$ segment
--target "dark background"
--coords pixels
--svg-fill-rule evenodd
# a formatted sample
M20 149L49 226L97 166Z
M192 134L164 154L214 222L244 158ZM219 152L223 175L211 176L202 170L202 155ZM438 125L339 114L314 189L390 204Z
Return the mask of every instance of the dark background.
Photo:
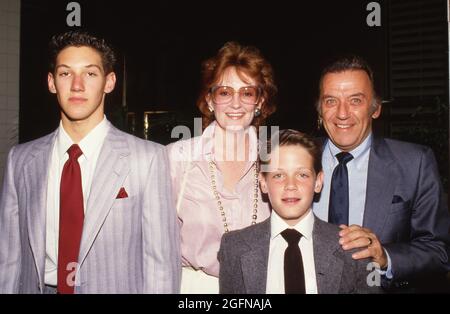
M317 92L317 84L321 67L331 58L338 54L351 53L361 54L371 63L379 80L377 85L382 95L386 95L383 77L387 75L386 26L370 27L366 25L366 6L370 1L357 0L300 2L288 1L153 1L146 3L142 1L78 1L82 9L82 27L108 39L115 46L119 56L118 71L119 81L113 94L107 97L108 111L112 115L122 102L122 81L123 59L126 58L127 76L127 98L128 110L138 113L148 110L167 110L179 112L178 118L191 123L192 117L200 115L194 104L199 90L200 65L203 60L214 55L226 41L233 40L258 47L274 67L279 91L279 110L270 122L281 126L310 131L316 127L316 116L313 105ZM25 141L41 136L53 130L58 123L58 109L55 97L48 92L46 86L47 64L47 43L53 34L70 29L66 25L66 6L69 1L23 0L22 9L21 107L20 140Z
M436 154L445 189L448 190L448 122L449 118L448 107L448 32L446 0L380 0L382 24L378 27L369 27L366 22L368 0L306 1L279 0L275 1L136 1L78 0L81 7L81 28L105 38L116 48L118 59L116 70L118 81L115 89L106 99L106 114L114 125L143 138L143 111L170 111L158 121L152 121L148 139L165 144L175 140L170 137L171 127L181 124L192 128L193 118L201 116L194 104L199 91L201 61L214 55L224 43L231 40L258 47L274 67L278 89L278 111L269 119L268 124L323 135L316 128L317 115L314 108L320 71L335 56L352 53L361 55L371 64L375 74L375 86L384 101L382 116L375 123L375 133L431 146ZM19 134L19 142L25 142L47 134L58 126L59 112L56 97L48 92L47 83L48 58L47 45L52 35L71 29L66 24L68 0L22 0L21 13L21 64ZM127 112L135 112L136 126L133 131L126 122ZM124 61L126 65L126 107L123 106Z

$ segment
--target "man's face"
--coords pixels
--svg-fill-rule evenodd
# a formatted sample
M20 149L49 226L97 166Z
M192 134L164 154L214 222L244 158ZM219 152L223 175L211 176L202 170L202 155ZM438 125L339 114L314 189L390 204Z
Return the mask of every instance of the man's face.
M55 73L48 73L48 84L50 92L55 93L60 104L62 119L66 119L73 122L90 121L102 121L104 112L104 96L113 90L115 83L115 73L110 73L105 76L100 54L95 49L88 47L75 47L71 46L64 49L59 53L56 60Z
M296 225L309 211L313 202L314 192L319 193L322 187L323 173L316 174L313 164L313 158L306 149L298 145L280 146L270 153L270 162L268 166L268 172L260 175L261 189L263 193L267 193L272 207L280 217L290 225Z
M325 75L322 82L320 100L320 109L324 127L330 139L337 147L343 151L351 151L362 143L370 133L372 128L372 120L379 117L381 110L381 105L374 111L372 104L374 95L371 83L369 78L365 71L359 70L353 71L346 71L338 73L329 73Z

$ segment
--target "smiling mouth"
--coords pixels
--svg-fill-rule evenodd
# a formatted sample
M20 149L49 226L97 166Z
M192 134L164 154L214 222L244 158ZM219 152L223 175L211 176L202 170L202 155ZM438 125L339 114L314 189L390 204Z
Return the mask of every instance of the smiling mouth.
M351 125L337 124L335 124L336 127L340 129L347 129L353 126Z
M246 113L226 113L227 117L231 118L232 119L238 119L242 118L245 114Z

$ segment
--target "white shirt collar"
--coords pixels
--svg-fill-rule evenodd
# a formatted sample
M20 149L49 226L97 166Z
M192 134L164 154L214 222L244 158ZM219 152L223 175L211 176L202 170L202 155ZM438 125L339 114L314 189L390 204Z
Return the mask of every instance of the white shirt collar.
M272 210L271 217L271 240L275 239L283 231L288 228L291 228L296 230L302 234L302 236L309 240L312 238L312 234L314 222L314 215L311 209L295 226L291 226L284 221L276 212L275 210Z
M109 125L105 116L104 116L103 120L88 133L78 144L86 159L89 160L100 147L99 143L103 143L103 141L107 134L109 129ZM58 156L62 159L62 158L67 151L74 143L63 127L62 122L60 122L59 129L55 144L57 149Z
M363 142L350 152L348 152L352 154L353 158L350 162L354 162L359 170L364 163L366 154L370 149L372 141L372 132L367 137ZM336 155L342 151L328 138L325 150L328 152L328 159L333 161L329 163L334 169L334 165L338 163Z

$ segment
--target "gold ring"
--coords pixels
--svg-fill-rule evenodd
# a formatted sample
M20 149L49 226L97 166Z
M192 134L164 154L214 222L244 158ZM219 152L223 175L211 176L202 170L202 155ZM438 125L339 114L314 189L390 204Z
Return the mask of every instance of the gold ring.
M372 245L372 243L373 243L371 238L369 237L366 238L370 241L369 242L368 246Z

